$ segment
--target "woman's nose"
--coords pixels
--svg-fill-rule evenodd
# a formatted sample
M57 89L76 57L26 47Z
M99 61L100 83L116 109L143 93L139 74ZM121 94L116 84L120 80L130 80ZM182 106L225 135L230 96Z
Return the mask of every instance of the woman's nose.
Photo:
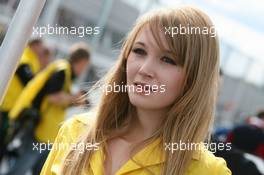
M153 59L152 61L150 57L149 59L145 59L145 60L142 64L139 70L139 74L146 77L153 78L155 74L155 65Z

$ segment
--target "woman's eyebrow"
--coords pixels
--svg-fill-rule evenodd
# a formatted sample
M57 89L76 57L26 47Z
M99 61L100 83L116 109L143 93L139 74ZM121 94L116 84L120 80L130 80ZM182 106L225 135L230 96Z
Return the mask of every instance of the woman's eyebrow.
M142 42L141 41L138 41L134 43L137 44L141 45L145 47L145 44Z

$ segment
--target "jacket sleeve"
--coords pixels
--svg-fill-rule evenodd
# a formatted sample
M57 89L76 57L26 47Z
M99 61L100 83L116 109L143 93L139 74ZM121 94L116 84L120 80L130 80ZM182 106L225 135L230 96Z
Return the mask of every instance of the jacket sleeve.
M232 172L229 170L225 161L223 158L217 158L216 167L215 169L216 171L215 175L232 175Z
M71 138L70 132L70 128L74 127L74 121L73 119L69 119L71 120L65 122L60 129L58 134L53 144L52 148L42 169L41 174L42 175L59 175L62 167L63 167L63 165L64 159L67 153L70 148Z
M33 77L34 76L32 70L31 70L29 65L27 64L23 64L19 65L19 66L16 71L16 75L18 76L20 80L23 84L25 86Z
M87 132L94 120L90 119L89 115L93 115L93 113L89 114L88 113L84 113L73 117L65 122L60 129L58 134L53 144L53 146L45 163L43 167L40 175L60 175L63 165L63 163L67 154L74 144L75 144L79 141L80 137L81 136Z

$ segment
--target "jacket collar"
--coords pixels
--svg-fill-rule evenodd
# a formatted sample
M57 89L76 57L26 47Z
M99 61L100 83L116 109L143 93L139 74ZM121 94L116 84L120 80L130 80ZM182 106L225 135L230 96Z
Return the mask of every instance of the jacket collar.
M126 173L139 169L143 168L137 164L133 161L134 159L137 163L138 162L145 167L161 164L165 162L164 152L160 149L159 145L160 143L160 139L157 139L151 143L134 155L132 159L128 160L116 173L116 175L120 175ZM99 175L103 175L104 168L104 162L105 156L101 148L101 146L93 155L91 160L90 163L91 168L93 172L93 174ZM195 151L192 157L193 160L200 160L201 152L202 151Z

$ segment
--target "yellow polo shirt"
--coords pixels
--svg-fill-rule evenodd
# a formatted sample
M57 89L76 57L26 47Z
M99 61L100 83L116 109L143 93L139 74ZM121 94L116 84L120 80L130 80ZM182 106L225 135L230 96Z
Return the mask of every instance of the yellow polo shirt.
M82 133L87 132L87 128L92 124L93 120L89 119L89 118L93 117L88 114L82 114L71 119L64 124L60 130L55 142L56 146L54 145L48 157L42 170L41 175L61 175L60 171L61 171L64 159L68 150L69 149L57 149L59 144L67 145L77 142L78 138ZM230 171L227 167L225 161L221 158L216 158L213 154L206 150L203 150L198 153L194 154L192 160L191 164L188 169L186 175L231 175ZM164 163L164 158L162 155L161 149L157 149L157 145L159 144L159 140L156 140L150 144L137 153L133 158L138 162L139 162L153 172L158 175L161 173L161 170ZM90 169L86 172L82 175L103 175L103 166L104 154L102 150L99 145L98 150L93 150L95 151L91 159L90 164ZM131 160L128 160L118 171L115 175L149 175L149 172L143 168L139 166Z
M8 112L12 109L16 102L20 94L22 93L24 86L23 84L17 75L15 74L11 80L9 85L2 103L0 106L0 109L3 111ZM23 53L19 64L21 65L24 64L29 65L30 68L34 76L35 75L40 71L40 65L39 60L37 56L33 51L33 50L28 47L26 47Z
M13 107L9 113L10 120L17 120L23 110L32 106L32 103L38 94L45 85L45 84L54 72L62 70L65 72L65 79L63 83L63 91L69 94L72 82L71 77L71 70L69 62L64 59L58 59L50 64L30 81L24 89ZM65 120L65 111L67 106L54 105L48 102L47 96L44 96L40 106L40 121L37 125L35 131L35 135L36 139L40 142L46 142L44 143L54 142L60 128L60 124Z

